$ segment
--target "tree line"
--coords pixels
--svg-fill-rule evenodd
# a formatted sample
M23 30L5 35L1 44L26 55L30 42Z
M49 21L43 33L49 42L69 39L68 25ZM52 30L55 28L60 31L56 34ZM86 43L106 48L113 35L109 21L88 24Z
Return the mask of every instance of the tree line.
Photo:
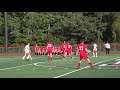
M77 44L80 43L81 39L84 39L86 43L90 43L88 44L95 42L99 43L103 43L107 41L111 43L120 43L120 13L118 12L7 12L8 20L8 45L11 46L21 46L26 44L29 42L33 45L37 44L43 46L41 45L46 45L46 43L48 40L53 42L54 45L60 45L65 39L65 41L69 41L73 44ZM4 28L4 13L2 12L0 12L0 31L1 29L0 36L0 46L4 46L5 29Z

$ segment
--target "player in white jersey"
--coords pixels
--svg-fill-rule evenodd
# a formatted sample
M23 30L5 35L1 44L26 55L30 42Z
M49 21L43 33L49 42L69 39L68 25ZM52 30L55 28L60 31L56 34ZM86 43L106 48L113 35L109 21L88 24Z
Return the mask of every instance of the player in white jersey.
M110 48L111 48L109 43L108 42L104 45L106 49L106 54L109 54L110 50Z
M93 57L97 57L97 45L94 41L93 46Z
M26 56L27 56L27 59L31 58L30 59L32 60L30 47L30 44L29 43L25 46L24 51L25 53L22 59L23 61Z

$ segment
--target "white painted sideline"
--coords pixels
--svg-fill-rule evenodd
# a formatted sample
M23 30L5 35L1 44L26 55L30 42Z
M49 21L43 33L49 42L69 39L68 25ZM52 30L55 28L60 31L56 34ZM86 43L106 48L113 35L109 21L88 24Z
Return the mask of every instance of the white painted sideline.
M84 67L80 69L74 70L70 72L63 74L55 77L53 78L57 78L68 75L69 74L76 72L89 67L90 66L85 66L87 67ZM108 60L103 61L93 64L94 65L95 65L108 61L120 58L120 57L115 57L117 58L113 58Z

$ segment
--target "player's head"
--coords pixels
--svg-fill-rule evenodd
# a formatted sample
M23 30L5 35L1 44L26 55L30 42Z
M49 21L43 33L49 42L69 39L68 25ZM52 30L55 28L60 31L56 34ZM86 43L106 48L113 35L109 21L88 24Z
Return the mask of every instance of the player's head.
M30 45L30 43L27 44Z
M84 41L85 40L81 39L81 43L84 43Z
M67 42L63 41L64 44Z

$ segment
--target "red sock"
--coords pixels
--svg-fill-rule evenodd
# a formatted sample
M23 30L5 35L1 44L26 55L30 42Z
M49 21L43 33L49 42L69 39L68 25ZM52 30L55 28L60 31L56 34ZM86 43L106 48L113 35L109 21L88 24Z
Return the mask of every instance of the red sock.
M93 66L91 62L89 64L91 68Z
M66 58L64 55L61 57Z
M50 55L50 59L52 62L52 57Z
M62 53L61 55L60 53L59 55L63 57Z
M80 63L78 63L78 68L80 68Z

